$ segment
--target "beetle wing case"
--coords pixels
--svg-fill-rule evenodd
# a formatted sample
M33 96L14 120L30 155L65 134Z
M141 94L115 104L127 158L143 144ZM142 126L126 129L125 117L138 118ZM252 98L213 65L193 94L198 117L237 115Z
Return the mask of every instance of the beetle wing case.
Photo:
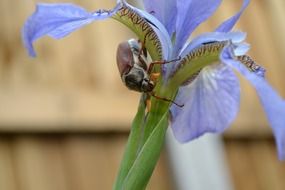
M133 67L134 63L133 52L131 50L128 42L123 42L118 45L116 59L118 68L121 76L129 72L132 67Z

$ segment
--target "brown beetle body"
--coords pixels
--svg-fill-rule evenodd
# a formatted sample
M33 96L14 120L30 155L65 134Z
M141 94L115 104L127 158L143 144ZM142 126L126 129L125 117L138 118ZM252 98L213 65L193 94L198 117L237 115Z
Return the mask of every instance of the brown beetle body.
M180 105L169 99L157 96L153 91L155 84L155 80L161 73L152 73L152 70L155 64L159 64L160 65L173 62L180 60L180 58L175 60L170 61L166 61L162 60L148 63L147 58L147 52L144 46L144 42L140 44L136 39L131 39L126 42L120 43L117 50L117 64L122 80L127 87L131 90L148 94L148 96L152 96L158 99L169 102L173 103L178 106L181 107L184 105ZM148 98L147 103L149 106L150 102ZM150 110L150 105L147 109Z
M129 89L132 90L140 92L151 92L154 88L154 82L150 80L150 77L147 70L148 70L147 61L147 57L146 53L142 55L141 54L141 47L138 41L133 39L131 39L126 42L123 42L119 44L117 51L117 64L122 80Z

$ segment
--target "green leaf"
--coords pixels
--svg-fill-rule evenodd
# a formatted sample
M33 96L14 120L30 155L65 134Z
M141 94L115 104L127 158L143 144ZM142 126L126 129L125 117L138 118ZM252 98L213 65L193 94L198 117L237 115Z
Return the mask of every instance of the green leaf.
M165 112L165 113L160 119L158 123L155 127L153 131L141 149L136 159L127 176L124 181L122 188L124 190L144 190L152 174L159 157L161 150L163 146L166 132L168 124L168 112Z
M115 190L121 190L122 185L124 180L133 164L138 154L139 149L140 149L142 138L142 130L141 128L143 125L145 117L145 106L144 101L142 95L141 100L139 106L138 111L133 121L131 131L128 140L123 158L120 167L116 181L113 188Z

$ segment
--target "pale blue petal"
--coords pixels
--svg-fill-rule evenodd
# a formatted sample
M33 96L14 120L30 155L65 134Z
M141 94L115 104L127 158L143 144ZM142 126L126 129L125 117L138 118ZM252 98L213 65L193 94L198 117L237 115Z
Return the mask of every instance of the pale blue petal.
M233 43L241 43L246 37L246 33L240 32L234 32L224 33L216 32L212 32L210 33L204 33L196 37L181 51L180 55L182 58L184 57L191 52L191 51L200 46L204 43L213 42L230 41ZM166 70L165 75L167 77L171 75L177 68L179 64L179 62L178 62L174 64L167 64L163 66L164 70ZM243 51L244 52L248 50L249 46L245 46L244 44L243 48L240 47L237 51L238 54L242 52Z
M103 10L99 10L95 12L91 13L80 7L72 4L62 3L64 4L38 4L36 10L33 15L29 17L24 26L22 32L22 36L24 44L28 51L31 56L35 56L36 54L33 47L33 42L44 35L48 35L56 39L61 38L89 23L95 20L104 19L109 17L117 11L121 4L117 4L116 8L110 11Z
M174 50L174 56L177 56L178 53L183 46L186 41L191 34L196 28L199 25L210 17L215 11L219 6L221 2L221 0L187 0L189 1L181 0L177 0L177 10L176 33L176 42Z
M195 80L189 86L180 87L178 94L174 101L181 104L184 103L184 107L181 108L174 105L171 106L171 126L177 140L181 142L186 142L196 138L208 132L220 133L226 129L235 118L239 108L240 96L240 91L238 79L229 67L222 64L216 64L204 68Z
M196 37L181 51L180 56L184 57L186 55L194 49L200 46L201 44L211 42L232 41L230 42L235 43L239 43L245 40L246 36L246 33L237 31L239 32L230 32L226 33L220 32L216 32L204 33Z
M170 36L171 36L174 31L175 31L175 27L177 12L176 0L144 0L144 6L147 12L148 12L155 16L166 28Z
M251 72L242 64L238 61L232 59L232 54L230 48L226 48L221 55L221 60L225 63L239 71L254 87L259 97L264 109L267 116L269 122L273 130L278 150L279 160L285 160L285 102L278 94L268 83L264 78L256 74Z
M168 33L167 30L161 22L154 16L145 11L143 11L135 7L134 7L127 3L124 4L129 7L142 17L146 19L150 24L150 25L153 29L158 37L161 43L163 55L163 59L168 60L169 60L172 51L172 47L171 38ZM154 60L152 61L156 61L158 60Z
M215 31L220 32L227 32L231 31L234 26L239 19L242 14L247 7L250 1L251 0L244 0L243 3L241 10L233 16L227 20L225 21L219 26L217 28Z
M244 42L242 43L237 44L235 48L234 49L234 55L237 56L245 55L249 50L250 48L250 44Z

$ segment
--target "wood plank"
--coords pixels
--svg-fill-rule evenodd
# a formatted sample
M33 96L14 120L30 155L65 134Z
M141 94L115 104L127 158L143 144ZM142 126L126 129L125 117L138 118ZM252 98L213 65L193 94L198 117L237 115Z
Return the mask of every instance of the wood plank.
M0 135L0 187L4 190L60 190L76 190L111 189L120 163L124 147L127 139L125 134L106 134L76 135L10 135L4 139ZM168 190L173 189L173 184L171 178L171 174L168 167L164 151L147 188L148 190L157 189L163 189Z
M67 186L64 174L63 161L60 154L57 139L54 141L50 141L44 138L40 138L32 136L16 137L12 144L13 148L13 157L15 166L17 173L17 180L19 184L19 188L23 190L60 190L64 190L68 189Z
M236 143L234 142L228 141L226 145L226 151L228 159L228 161L235 189L242 190L259 190L259 186L257 181L256 178L256 174L252 166L252 161L249 156L246 148L248 144L244 142L240 143Z
M68 171L67 175L69 180L71 190L73 189L75 190L79 189L83 190L100 189L111 189L115 176L116 171L119 164L119 160L123 152L123 146L125 142L125 138L118 136L110 136L106 138L103 137L89 136L88 135L84 137L70 136L65 139L64 147L63 151L65 160L65 164Z
M285 188L285 180L284 182L285 176L285 163L280 161L278 161L277 152L275 143L271 142L273 143L269 143L265 146L267 146L267 149L269 149L269 153L268 153L271 158L270 157L272 165L273 163L274 173L275 171L274 175L278 181L277 185L276 183L278 189L280 190L284 190Z
M0 136L0 189L3 190L14 190L18 189L17 182L15 176L15 171L16 173L13 163L13 158L11 152L11 140Z
M281 190L278 186L279 182L278 178L276 176L277 172L274 167L274 163L278 161L276 160L272 160L268 146L268 142L262 142L258 141L260 142L252 142L248 147L249 154L253 161L252 166L256 174L256 180L259 186L259 190L269 190L267 189L274 190Z
M70 136L65 139L64 145L65 163L68 170L67 174L70 185L70 189L90 190L93 189L111 189L114 182L121 159L126 141L126 136L118 135L90 135L78 136ZM147 189L172 189L172 184L164 153L157 166Z
M40 90L35 93L26 89L21 92L20 94L16 92L12 93L1 93L0 96L0 131L4 132L31 131L45 132L56 131L71 131L76 130L80 131L89 130L99 131L122 130L127 131L136 112L138 102L139 98L137 93L121 94L123 98L114 95L114 94L106 92L106 93L100 91L94 92L90 91L80 92L75 91L71 92L58 91L56 94L48 92L44 90Z
M278 160L276 151L276 147L272 139L262 140L261 139L257 140L226 139L226 152L228 157L228 161L231 171L235 188L235 189L242 190L252 189L261 190L284 190L285 163Z

